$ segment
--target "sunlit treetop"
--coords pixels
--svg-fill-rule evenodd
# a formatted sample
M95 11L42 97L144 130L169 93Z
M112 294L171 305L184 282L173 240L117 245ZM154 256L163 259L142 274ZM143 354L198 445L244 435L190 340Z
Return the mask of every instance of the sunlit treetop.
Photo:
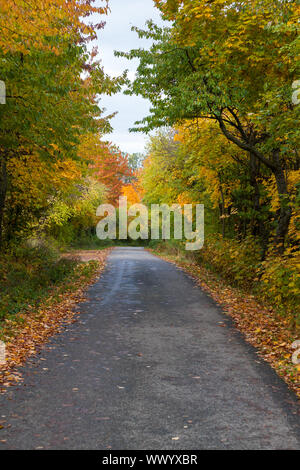
M17 52L28 53L31 47L46 49L50 47L47 42L47 37L59 36L63 39L72 38L76 38L78 41L94 39L96 36L96 30L105 26L102 21L96 24L88 21L88 18L92 15L97 18L97 15L105 16L108 12L108 0L101 0L102 6L97 6L100 2L92 0L0 0L0 48L5 52Z

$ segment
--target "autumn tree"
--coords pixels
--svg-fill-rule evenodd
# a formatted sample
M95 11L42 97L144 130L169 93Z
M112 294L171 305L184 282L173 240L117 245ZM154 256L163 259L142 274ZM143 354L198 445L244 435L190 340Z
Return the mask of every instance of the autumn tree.
M83 138L80 145L79 152L80 157L88 162L90 173L96 180L104 185L107 189L107 197L109 202L113 204L117 203L119 197L122 193L122 186L133 177L133 172L128 163L128 156L122 152L118 147L108 142L101 140L101 136L98 134L89 133Z
M106 14L106 8L96 8L92 6L94 2L77 0L59 0L55 2L0 2L1 13L0 27L2 31L0 57L0 78L5 81L7 89L7 104L0 107L0 240L13 232L10 226L15 222L10 219L11 211L7 209L7 201L14 197L13 172L24 169L24 162L39 157L42 169L44 164L51 166L67 160L79 160L78 147L83 136L89 133L107 132L110 128L107 118L103 117L99 102L101 94L114 92L119 89L119 80L106 76L99 61L96 57L97 51L87 46L89 41L96 36L97 29L103 27L103 21L97 25L87 24L86 17L92 14ZM45 172L40 176L47 179L49 173ZM17 7L8 10L11 3ZM3 221L5 225L3 234Z
M96 24L88 24L86 19L92 15L104 15L108 13L108 0L102 0L102 6L96 6L96 0L11 0L0 0L0 15L1 19L0 28L0 49L5 53L13 53L17 52L25 54L30 54L31 48L47 50L59 54L59 49L53 43L49 42L49 37L62 37L66 39L77 39L81 36L83 40L91 40L96 38L96 30L103 27L103 21Z
M165 18L171 21L171 27L161 29L149 21L147 30L135 29L139 36L153 39L153 45L149 50L137 49L119 55L140 61L136 78L129 88L129 93L140 94L152 102L152 114L140 122L134 130L149 130L166 125L171 126L185 120L206 119L216 122L226 139L248 154L251 162L249 169L253 186L257 186L257 168L262 164L275 178L279 204L275 242L278 249L282 254L292 214L291 195L286 179L286 172L292 169L299 170L299 107L292 102L292 84L299 76L299 62L296 55L299 50L298 22L299 6L292 2L258 0L235 2L224 0L214 2L203 0L156 1Z

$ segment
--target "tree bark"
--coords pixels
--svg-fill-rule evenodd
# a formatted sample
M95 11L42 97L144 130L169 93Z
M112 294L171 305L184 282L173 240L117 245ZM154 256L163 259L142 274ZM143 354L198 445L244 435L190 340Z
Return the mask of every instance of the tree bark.
M6 198L8 184L7 171L6 162L5 157L2 157L0 161L0 248L2 248L3 242L3 221L4 213Z
M218 175L219 179L219 186L221 197L221 202L219 205L221 214L222 224L222 238L225 238L225 201L222 184L221 181L220 175Z
M253 236L261 235L260 230L261 232L261 225L258 219L260 212L260 190L259 185L257 179L259 171L259 163L255 155L250 152L250 184L253 189L253 209L255 213L252 217L250 224L251 228L251 232Z
M285 177L283 164L280 157L280 151L276 148L272 153L272 159L267 158L258 150L253 142L251 137L248 138L246 134L241 129L241 138L237 137L228 130L222 117L222 113L219 115L214 115L219 124L221 130L227 139L235 144L242 149L248 151L262 163L268 167L274 175L276 180L278 194L280 202L280 208L278 218L278 223L276 233L275 242L276 248L279 254L283 254L285 247L285 241L288 231L292 213L290 205L290 201L287 184Z
M290 202L286 178L282 166L278 165L278 166L274 172L279 197L280 205L278 221L278 225L276 231L276 236L275 241L277 249L279 254L283 254L285 247L285 241L288 231L291 218L292 212L289 202Z

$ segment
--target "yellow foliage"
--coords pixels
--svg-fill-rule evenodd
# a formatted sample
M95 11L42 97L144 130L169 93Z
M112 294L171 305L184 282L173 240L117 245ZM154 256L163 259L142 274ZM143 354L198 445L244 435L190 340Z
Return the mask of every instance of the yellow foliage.
M96 7L92 6L92 2L83 2L80 0L11 0L0 0L0 47L3 52L21 52L25 54L30 52L30 47L52 50L58 56L59 50L47 42L47 37L58 35L63 38L74 37L83 34L90 36L94 36L95 32L94 28L84 22L84 17L93 14L106 14L108 10L106 3L101 7Z
M127 197L128 204L132 205L138 203L140 203L142 199L142 191L138 186L137 184L127 184L129 185L124 185L122 189L122 195L126 197Z
M54 187L56 192L65 190L76 180L80 178L81 174L79 164L72 160L68 159L61 161L48 162L42 161L38 155L24 155L21 159L20 156L11 158L8 163L8 170L14 190L11 197L10 204L13 208L16 205L21 205L24 207L32 206L39 207L45 204L50 194L53 193Z

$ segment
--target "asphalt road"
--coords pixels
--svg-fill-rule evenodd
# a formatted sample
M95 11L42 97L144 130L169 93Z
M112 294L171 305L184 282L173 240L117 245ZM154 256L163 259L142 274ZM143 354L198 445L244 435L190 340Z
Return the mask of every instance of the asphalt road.
M88 292L89 300L79 306L81 314L78 322L68 326L66 331L55 337L38 356L30 360L22 370L25 380L23 385L0 397L0 414L9 426L0 431L1 449L157 449L176 450L227 449L300 449L300 425L299 406L294 396L269 366L260 359L253 348L247 344L218 306L182 271L141 249L121 248L113 251L103 276Z

